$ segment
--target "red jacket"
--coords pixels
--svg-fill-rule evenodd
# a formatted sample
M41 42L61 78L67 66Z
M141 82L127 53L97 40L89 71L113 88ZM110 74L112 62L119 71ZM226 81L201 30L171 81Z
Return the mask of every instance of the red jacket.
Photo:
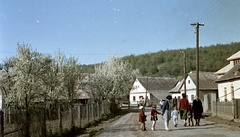
M157 109L152 109L151 112L151 116L156 116L157 114L161 114L157 111L155 110Z
M146 121L146 117L147 117L142 109L141 109L139 113L139 122L144 123Z
M179 105L179 110L184 109L188 109L189 108L189 104L188 99L184 98L182 98L181 100L180 98Z

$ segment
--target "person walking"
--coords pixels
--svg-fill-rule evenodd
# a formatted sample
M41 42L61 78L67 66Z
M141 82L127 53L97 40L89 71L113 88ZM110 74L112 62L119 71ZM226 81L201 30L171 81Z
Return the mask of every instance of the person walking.
M193 127L193 112L191 104L189 104L189 109L187 114L188 116L188 124L190 127L191 123Z
M164 101L162 98L159 103L159 104L161 110L164 102Z
M145 122L146 121L147 121L146 117L148 116L146 115L145 114L145 113L143 109L143 106L140 106L139 109L140 109L139 114L139 121L141 124L141 126L140 127L142 131L146 131Z
M193 100L193 104L192 108L194 113L194 117L196 124L196 126L199 126L200 120L201 116L202 118L203 108L202 103L200 99L199 100L198 96L195 96L195 99Z
M151 117L152 125L151 130L154 131L155 129L156 122L158 119L157 114L162 114L156 110L156 105L153 105L151 111Z
M173 107L177 107L177 102L178 104L177 100L178 101L176 97L177 96L174 97L172 103L173 101Z
M187 98L186 99L186 94L184 93L182 93L182 97L179 102L180 117L184 122L184 126L188 125L187 124L187 115L189 104L189 102Z
M172 110L171 116L173 120L174 127L177 127L178 121L178 111L176 106L175 105L173 112Z
M163 104L162 108L162 112L163 118L165 125L165 129L168 131L170 131L169 126L169 121L171 118L171 109L170 111L171 106L171 102L170 101L172 100L172 96L170 95L169 94L166 98L166 99Z

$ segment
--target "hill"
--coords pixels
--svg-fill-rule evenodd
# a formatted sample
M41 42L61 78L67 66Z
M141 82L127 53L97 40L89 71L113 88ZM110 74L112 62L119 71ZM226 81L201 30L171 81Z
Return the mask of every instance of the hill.
M196 48L188 48L186 49L170 50L155 52L157 53L149 53L141 55L136 56L132 55L123 57L122 59L129 62L129 63L133 65L134 69L139 69L140 73L144 76L165 76L176 77L183 76L184 64L184 62L183 53L179 51L185 51L186 55L186 69L187 73L193 70L196 70ZM240 50L240 42L237 43L225 44L210 45L212 46L199 47L199 71L215 72L229 63L226 59L233 54Z
M142 76L158 76L165 77L163 76L171 77L182 78L183 74L184 66L184 62L183 53L180 51L185 51L186 55L186 71L187 73L193 70L196 70L196 48L189 48L185 49L181 49L161 51L153 53L148 53L140 55L130 55L121 58L125 61L127 61L132 65L134 69L138 69ZM225 66L229 63L226 59L233 54L240 50L240 42L234 42L236 43L224 44L218 44L209 46L199 47L199 71L215 72ZM94 65L84 65L80 67L82 67L85 72L92 73L94 70Z

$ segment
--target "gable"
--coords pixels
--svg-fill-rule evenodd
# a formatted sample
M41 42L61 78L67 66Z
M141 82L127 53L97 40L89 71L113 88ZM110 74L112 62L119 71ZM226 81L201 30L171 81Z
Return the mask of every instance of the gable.
M132 93L145 92L146 90L138 80L137 78L133 84L132 90L129 92Z

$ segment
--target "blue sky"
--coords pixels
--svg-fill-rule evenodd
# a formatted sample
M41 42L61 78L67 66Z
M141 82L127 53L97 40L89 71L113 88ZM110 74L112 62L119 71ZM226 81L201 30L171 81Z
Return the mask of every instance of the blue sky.
M200 22L206 24L200 28L200 46L208 46L216 44L224 44L234 42L240 42L240 0L144 0L33 0L0 0L0 63L8 58L17 54L17 44L28 43L35 50L41 53L54 55L59 50L63 52L66 56L73 56L77 58L80 64L94 64L106 61L108 57L114 54L120 57L133 54L134 55L157 52L161 50L196 48L195 27L191 26L190 23Z

